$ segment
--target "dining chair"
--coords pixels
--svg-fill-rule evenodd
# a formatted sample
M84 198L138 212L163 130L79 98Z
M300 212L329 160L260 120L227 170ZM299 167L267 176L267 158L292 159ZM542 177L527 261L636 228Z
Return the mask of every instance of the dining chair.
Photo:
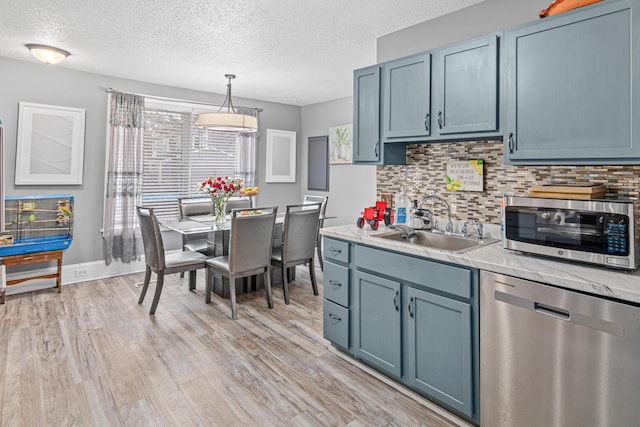
M308 264L314 296L318 294L314 268L314 248L318 233L319 217L321 210L321 203L309 204L287 205L286 210L281 245L273 248L271 258L272 265L281 267L285 304L289 304L289 283L288 270L298 265Z
M181 220L191 216L214 214L214 204L210 197L198 197L196 198L179 198L178 202L180 217ZM206 254L207 250L207 232L202 233L190 234L181 234L183 251L184 250L199 252Z
M322 244L321 237L319 233L319 230L323 227L326 211L328 199L328 196L308 195L303 195L303 204L307 204L320 203L322 204L320 211L319 223L318 227L318 233L316 237L316 242L315 244L317 252L318 257L318 261L321 271L323 271Z
M248 197L233 197L228 200L225 206L225 213L228 214L234 209L240 208L247 209L251 208L251 199Z
M206 261L207 268L205 302L210 303L215 278L224 281L224 276L228 278L230 299L231 303L232 319L237 320L236 286L235 285L236 279L263 274L264 278L267 302L269 308L273 308L273 302L271 284L271 262L272 238L278 206L274 207L255 208L254 212L259 211L260 213L249 215L242 215L243 209L235 209L231 211L231 227L230 231L228 255L211 258Z
M137 206L137 212L142 236L145 255L146 271L142 289L138 304L142 303L145 297L149 284L152 272L156 273L156 288L149 314L154 315L163 287L164 275L189 271L189 289L194 290L196 286L196 269L205 268L205 263L207 256L201 253L192 251L185 251L166 255L164 248L162 236L157 218L153 212L153 208L149 208Z

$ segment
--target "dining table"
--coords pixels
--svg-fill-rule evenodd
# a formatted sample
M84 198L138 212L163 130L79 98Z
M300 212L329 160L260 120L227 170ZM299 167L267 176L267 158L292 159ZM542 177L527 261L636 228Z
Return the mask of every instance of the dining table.
M228 255L230 239L231 224L230 215L226 215L226 222L222 225L217 225L215 221L215 216L211 215L199 215L188 217L180 220L166 221L160 223L165 228L186 235L207 233L207 250L206 255L210 257L224 256ZM263 288L262 276L249 278L241 279L236 280L236 294L240 294L257 290ZM285 214L277 214L275 219L274 236L274 245L278 245L281 239ZM213 292L218 295L224 298L229 298L229 288L225 284L227 280L225 277L224 281L214 280ZM273 274L275 283L279 283L280 274ZM290 276L293 281L295 275L295 271L290 271Z
M192 216L179 220L165 221L160 224L167 229L186 235L207 233L207 255L211 257L224 256L228 255L230 231L231 227L230 215L226 215L226 222L221 226L216 224L214 214ZM261 289L263 285L261 276L250 280L239 279L236 283L236 293L240 294ZM274 246L278 246L281 241L285 216L283 212L276 215L274 231ZM229 298L229 289L222 281L214 280L213 293L225 298ZM322 256L320 234L316 240L319 263L322 269ZM295 280L295 268L290 268L288 274L291 281ZM337 218L333 216L324 216L320 215L319 224L323 224L324 220ZM282 274L273 274L274 284L280 283Z

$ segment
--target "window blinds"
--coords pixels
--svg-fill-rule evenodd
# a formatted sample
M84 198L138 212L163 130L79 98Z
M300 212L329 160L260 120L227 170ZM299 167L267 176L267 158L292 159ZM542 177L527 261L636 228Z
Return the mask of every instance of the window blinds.
M237 133L213 131L196 127L197 113L194 109L168 105L164 106L150 103L145 107L145 117L143 151L143 205L155 208L154 212L161 221L179 217L177 198L204 196L195 189L196 184L211 176L236 176L242 149L238 147L239 139ZM253 185L245 181L245 185Z

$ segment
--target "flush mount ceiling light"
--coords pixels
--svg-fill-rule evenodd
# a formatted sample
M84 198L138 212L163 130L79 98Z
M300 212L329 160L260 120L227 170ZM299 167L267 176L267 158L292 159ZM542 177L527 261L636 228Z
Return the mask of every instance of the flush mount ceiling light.
M214 112L200 113L198 117L198 126L213 130L233 132L257 132L257 117L236 112L232 102L231 93L231 82L236 76L232 74L224 74L228 80L226 97L218 112ZM223 111L226 104L226 112Z
M46 64L56 64L62 61L71 54L70 53L61 49L49 46L37 44L27 44L26 46L37 59L42 62Z

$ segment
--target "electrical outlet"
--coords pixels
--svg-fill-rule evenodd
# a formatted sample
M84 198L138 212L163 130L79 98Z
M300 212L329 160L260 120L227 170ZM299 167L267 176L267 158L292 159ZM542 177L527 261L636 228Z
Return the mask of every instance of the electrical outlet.
M88 269L76 269L75 272L75 277L87 277L88 275Z

